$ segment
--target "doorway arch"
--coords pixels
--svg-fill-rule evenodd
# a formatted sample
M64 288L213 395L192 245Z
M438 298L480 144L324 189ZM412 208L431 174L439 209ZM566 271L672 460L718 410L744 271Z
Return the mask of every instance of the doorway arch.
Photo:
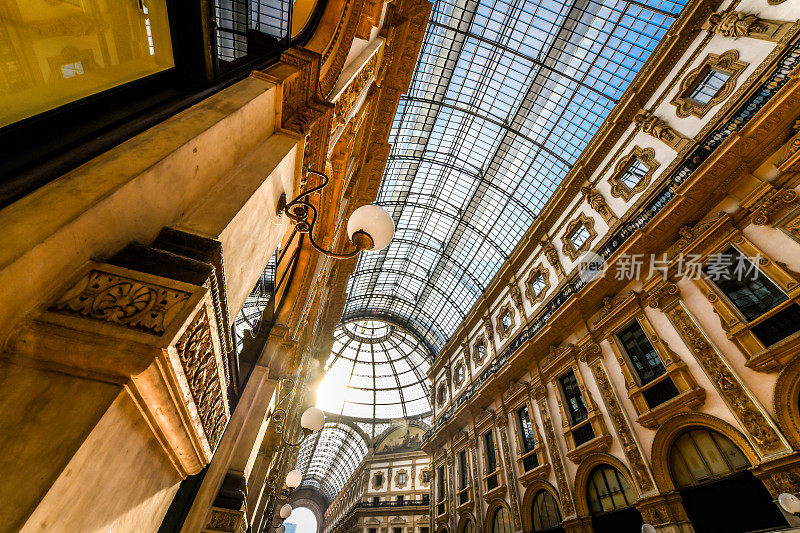
M728 533L742 533L788 525L761 481L750 472L751 462L740 448L730 439L721 433L705 428L691 428L680 434L674 441L670 449L669 463L672 480L680 494L687 514L697 533L714 533L721 531Z

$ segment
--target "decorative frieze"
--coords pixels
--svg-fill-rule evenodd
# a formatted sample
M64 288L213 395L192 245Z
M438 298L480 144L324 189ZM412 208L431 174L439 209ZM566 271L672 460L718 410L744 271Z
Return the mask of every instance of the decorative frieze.
M696 358L731 409L762 452L767 453L780 449L783 445L779 436L734 375L689 316L682 306L674 306L667 314L683 338L694 353Z
M91 269L49 309L50 310L112 323L160 336L165 332L166 326L180 308L180 304L190 297L189 293L99 270Z
M221 437L228 419L226 404L223 398L225 387L223 383L221 368L217 359L211 334L211 327L205 306L203 306L194 318L175 346L180 361L202 426L213 451Z

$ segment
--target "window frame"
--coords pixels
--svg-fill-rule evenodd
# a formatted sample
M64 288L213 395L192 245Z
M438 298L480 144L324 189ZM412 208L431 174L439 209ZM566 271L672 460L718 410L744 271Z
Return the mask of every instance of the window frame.
M621 198L623 201L627 202L636 195L647 189L656 171L660 167L660 163L655 159L655 151L652 147L642 148L638 146L634 146L629 153L619 160L611 176L608 180L611 188L610 192L613 197ZM631 187L624 182L623 178L628 172L634 161L640 161L646 168L646 172L640 178L638 182Z
M564 233L561 238L562 250L571 261L575 261L581 254L589 250L596 239L598 235L595 226L595 219L585 213L581 212L566 225ZM586 229L588 236L584 242L577 246L572 242L572 237L578 230L582 226Z
M719 54L709 53L699 65L684 76L679 85L679 89L670 103L675 106L677 116L684 118L691 116L702 118L714 107L724 101L733 93L739 77L750 64L739 60L739 54L737 50L729 50ZM728 73L729 77L710 99L704 104L690 97L712 68L718 71Z

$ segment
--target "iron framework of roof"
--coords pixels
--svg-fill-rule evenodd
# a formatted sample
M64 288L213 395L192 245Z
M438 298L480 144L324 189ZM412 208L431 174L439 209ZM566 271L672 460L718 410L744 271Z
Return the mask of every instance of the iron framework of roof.
M367 320L393 325L417 338L416 348L426 353L424 370L460 324L573 165L685 5L687 0L610 0L436 0L409 91L400 101L389 141L392 147L377 201L393 215L397 232L390 246L378 253L362 254L348 284L348 298L337 338L343 339L345 324ZM297 466L307 474L304 483L318 487L327 495L354 472L358 462L348 450L340 459L336 450L316 457L321 436L313 447L305 447ZM362 432L351 431L337 448L351 450ZM340 361L341 344L335 345L328 368ZM372 350L373 343L361 343L358 349ZM375 419L382 418L373 404ZM335 469L335 480L326 478Z

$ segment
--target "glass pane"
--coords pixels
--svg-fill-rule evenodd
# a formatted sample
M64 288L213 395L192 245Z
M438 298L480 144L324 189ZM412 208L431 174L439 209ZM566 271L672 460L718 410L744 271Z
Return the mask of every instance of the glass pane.
M729 78L730 74L711 67L708 72L703 76L695 87L687 97L702 105L707 104L716 94L722 87Z
M574 372L571 370L566 374L560 380L566 406L571 419L572 425L576 425L588 417L588 413L577 382Z
M172 68L174 64L166 0L121 1L99 2L88 0L65 0L58 2L43 0L8 0L4 5L4 16L0 17L0 40L4 51L0 72L0 127L129 82Z
M630 190L634 188L642 179L649 169L638 157L633 157L628 168L620 178L620 181Z
M730 439L718 433L699 429L689 431L680 436L673 445L670 455L670 466L674 482L678 488L683 488L693 486L728 477L750 468L750 462L737 446Z
M742 313L748 322L754 320L783 302L787 300L787 296L745 256L735 248L732 247L722 253L712 255L709 261L703 268L704 272L722 291Z
M636 320L632 324L623 330L617 335L642 385L648 383L665 372L665 368L657 353L640 324Z
M592 474L587 489L587 494L590 510L592 514L604 513L629 507L635 498L631 487L627 480L614 468L607 466L599 466Z
M486 455L487 474L493 472L497 469L495 448L494 444L493 433L490 431L484 435L484 443L485 447L484 451Z
M519 422L523 453L531 452L535 446L534 430L530 418L527 405L517 411L518 420Z
M561 518L557 503L552 495L548 492L543 490L538 493L535 498L532 509L532 519L534 531L538 531L558 527L561 521Z
M586 227L582 224L570 235L570 240L575 248L576 249L580 248L585 242L589 239L590 235Z

